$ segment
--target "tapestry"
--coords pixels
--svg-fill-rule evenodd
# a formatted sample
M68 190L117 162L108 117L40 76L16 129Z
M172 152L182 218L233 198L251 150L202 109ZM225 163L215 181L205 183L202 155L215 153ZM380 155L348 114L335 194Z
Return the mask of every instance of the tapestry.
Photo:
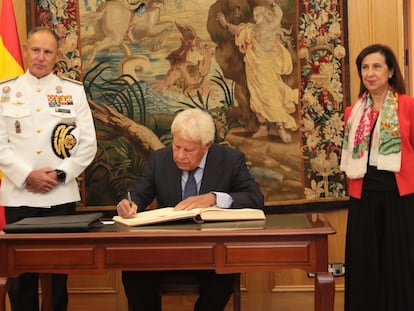
M216 122L216 143L226 144L244 152L250 171L262 190L267 206L286 205L341 200L347 195L345 178L339 167L343 125L343 113L347 97L345 9L346 1L334 0L101 0L35 0L32 10L33 24L51 26L61 38L62 59L56 66L56 73L83 81L94 116L98 139L98 152L95 159L82 177L83 204L89 206L114 206L121 195L132 185L151 152L171 143L170 126L176 112L189 108L198 108L208 111Z

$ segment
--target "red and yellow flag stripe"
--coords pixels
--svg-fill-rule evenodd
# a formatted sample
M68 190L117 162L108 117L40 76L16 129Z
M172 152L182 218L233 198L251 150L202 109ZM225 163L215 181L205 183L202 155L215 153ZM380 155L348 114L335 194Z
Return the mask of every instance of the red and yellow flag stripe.
M19 38L16 20L12 0L3 0L2 7L0 13L0 80L14 77L23 73L23 63Z
M12 0L3 0L0 12L0 81L20 75L24 73L24 67L22 58L21 49L17 26ZM0 231L5 223L4 207L0 206ZM0 187L1 185L1 179L2 175L0 171Z

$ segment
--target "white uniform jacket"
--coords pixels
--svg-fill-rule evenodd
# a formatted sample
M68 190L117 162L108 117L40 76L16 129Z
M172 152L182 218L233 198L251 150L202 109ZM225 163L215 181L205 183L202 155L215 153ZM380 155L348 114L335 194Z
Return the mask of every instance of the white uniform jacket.
M19 206L46 207L80 200L79 188L76 179L92 161L96 154L97 146L95 129L92 116L83 86L75 81L64 79L52 74L39 79L27 72L15 79L0 83L0 170L4 173L0 189L0 204L4 206ZM25 180L32 170L47 167L61 170L66 173L66 181L47 194L39 194L31 193L25 190Z

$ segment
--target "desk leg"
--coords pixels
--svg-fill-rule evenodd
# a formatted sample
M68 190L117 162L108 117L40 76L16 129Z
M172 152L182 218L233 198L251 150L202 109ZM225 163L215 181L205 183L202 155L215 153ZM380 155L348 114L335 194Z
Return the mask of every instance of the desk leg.
M6 311L6 297L8 286L8 278L6 277L0 277L0 311Z
M334 311L334 304L335 286L334 279L331 273L327 272L318 272L315 277L315 311Z

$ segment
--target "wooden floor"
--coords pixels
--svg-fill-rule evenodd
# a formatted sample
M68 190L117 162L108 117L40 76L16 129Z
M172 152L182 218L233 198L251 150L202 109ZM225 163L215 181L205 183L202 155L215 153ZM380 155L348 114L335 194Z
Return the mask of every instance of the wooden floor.
M313 293L274 293L270 295L271 297L258 294L253 295L241 292L241 311L313 311ZM163 311L193 311L194 303L197 297L195 296L163 296ZM71 301L69 309L75 311L83 311L86 304L88 305L88 311L100 311L102 308L94 309L92 304L90 304L84 301L80 304ZM334 311L343 311L343 292L337 292L335 296L335 306ZM225 310L226 311L233 311L231 299ZM7 301L7 310L10 310L9 305Z
M252 295L244 293L241 294L241 311L312 311L314 302L313 293L274 293L266 296L259 294ZM167 296L163 298L163 311L193 311L193 306L197 296ZM335 306L334 311L344 311L343 302L343 292L337 292L335 296ZM232 301L231 299L225 311L233 311L232 306Z

